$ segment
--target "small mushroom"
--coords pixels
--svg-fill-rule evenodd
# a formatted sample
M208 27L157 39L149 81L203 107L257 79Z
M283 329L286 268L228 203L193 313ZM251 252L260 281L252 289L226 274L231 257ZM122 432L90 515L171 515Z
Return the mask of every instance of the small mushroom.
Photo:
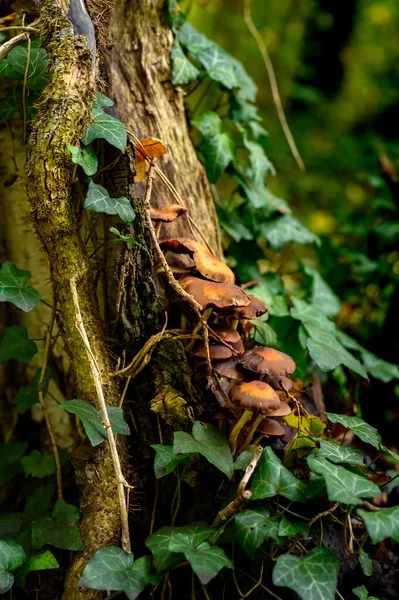
M244 408L243 413L233 428L229 440L229 444L233 452L235 451L237 444L238 437L246 423L252 418L253 413L267 414L280 408L280 400L275 390L266 383L262 381L255 380L250 382L237 383L230 391L230 398L235 405Z
M282 436L285 432L283 428L279 422L273 419L268 418L264 418L261 422L256 429L256 431L264 435L269 436Z
M210 281L205 280L192 276L185 276L179 280L179 283L188 294L192 295L197 302L201 305L202 309L213 308L224 309L236 306L246 306L249 302L249 297L239 287L235 285Z
M167 208L163 209L157 209L152 206L150 211L151 219L156 222L155 228L156 234L158 237L162 223L169 223L174 221L178 218L183 215L187 212L187 208L184 207L177 204L170 204Z
M240 361L244 368L259 373L268 375L270 377L285 376L294 372L296 367L295 363L291 357L279 351L272 348L267 348L258 346L246 351L241 357Z
M238 367L240 366L237 358L233 358L219 363L214 366L214 370L220 375L229 379L232 379L236 381L244 381L245 377L243 371Z
M227 265L212 254L207 247L189 238L164 239L160 241L160 245L163 250L167 250L179 254L187 254L192 257L200 274L206 278L219 283L234 284L235 278L233 271Z
M229 312L229 316L236 320L244 319L249 320L257 318L261 316L267 312L267 307L265 303L254 296L250 294L247 294L250 300L250 302L247 306L243 307L235 308Z
M234 329L228 326L222 325L212 325L209 330L210 337L215 337L216 339L220 339L225 342L231 344L239 343L241 341L241 337L239 333Z
M230 358L232 355L232 351L226 346L219 344L210 344L209 347L210 358L217 360L224 360ZM206 351L205 344L198 344L191 352L195 355L201 357L206 357Z
M293 387L294 384L292 380L287 377L283 376L269 376L267 379L268 382L274 389L279 390L283 390L290 391Z

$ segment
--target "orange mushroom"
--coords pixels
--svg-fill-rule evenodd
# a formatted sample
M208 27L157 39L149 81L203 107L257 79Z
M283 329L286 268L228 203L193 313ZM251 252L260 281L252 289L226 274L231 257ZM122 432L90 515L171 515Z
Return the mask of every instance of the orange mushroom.
M292 358L281 352L272 348L267 348L258 346L246 351L241 357L240 361L244 368L253 371L273 377L291 374L295 371L296 365Z
M230 358L232 355L232 351L226 346L219 344L210 344L209 347L210 358L217 360L224 360ZM191 352L195 355L201 357L206 357L206 351L205 344L198 344Z
M151 219L156 222L155 228L156 234L158 237L162 223L169 223L174 221L178 218L186 213L188 209L178 204L172 204L163 209L157 209L153 207L150 208Z
M237 286L230 284L223 283L204 280L193 276L185 276L179 280L179 283L188 294L192 295L197 302L201 305L202 309L213 308L224 309L236 306L245 306L250 303L248 296Z
M160 245L163 250L167 250L179 254L189 254L193 259L200 274L206 278L219 283L234 284L235 278L234 274L230 268L223 262L216 257L209 251L207 247L189 238L164 239L160 241Z

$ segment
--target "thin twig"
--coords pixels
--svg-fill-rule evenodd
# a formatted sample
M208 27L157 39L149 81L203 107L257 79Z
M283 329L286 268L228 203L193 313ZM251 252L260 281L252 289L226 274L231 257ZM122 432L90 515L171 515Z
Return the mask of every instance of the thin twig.
M24 140L26 140L26 127L27 123L26 104L26 100L27 80L29 68L30 61L31 47L31 40L28 36L27 45L28 43L27 50L27 58L25 67L23 83L22 88L22 98L23 120L23 130Z
M346 528L345 526L344 532L345 542L347 542L347 549L349 553L353 555L354 554L353 539L354 541L353 531L350 512L348 511L346 514L346 523L349 533L349 541L347 538L347 533Z
M254 38L257 44L265 65L271 88L273 98L276 108L279 120L292 153L300 170L305 171L305 166L298 150L296 144L289 127L284 111L273 66L265 44L260 34L252 20L251 13L251 0L244 0L244 20L250 32Z
M119 407L121 408L123 404L125 396L126 396L127 390L129 386L131 380L131 376L130 375L127 379L123 390L121 396L119 403Z
M210 600L210 598L207 591L205 586L201 581L200 579L200 582L204 595L206 599L206 600Z
M43 390L43 383L47 367L52 335L52 331L54 326L56 314L56 307L57 301L54 293L53 295L53 305L49 324L48 325L42 366L38 384L38 396L42 409L47 428L50 438L52 450L56 467L57 491L58 499L62 499L62 473L61 466L56 438L52 426L51 421L46 404L45 405Z
M310 527L319 519L324 517L335 511L339 505L339 502L336 502L335 504L330 507L331 508L327 510L317 514L308 522L309 527Z
M95 356L93 355L80 310L78 294L76 285L75 278L70 281L72 295L75 309L75 325L81 336L86 349L93 379L96 388L98 400L102 415L103 424L108 434L108 438L115 474L121 514L122 538L122 548L127 553L131 553L131 549L130 536L128 522L128 513L125 493L125 489L130 487L123 475L118 452L108 413L103 391L101 377L101 372Z
M212 370L209 346L209 335L207 321L203 318L201 305L189 294L185 291L175 278L160 247L159 243L151 217L151 207L150 203L154 173L154 164L151 162L148 174L146 191L144 201L144 207L147 225L157 255L164 269L167 278L170 285L176 292L179 295L191 306L202 326L202 331L205 349L207 367L211 375Z
M0 49L0 60L6 57L11 50L15 47L25 42L29 38L29 34L25 32L20 34L1 44ZM9 28L1 28L0 32L5 30Z
M340 600L345 600L344 598L336 588L336 594Z

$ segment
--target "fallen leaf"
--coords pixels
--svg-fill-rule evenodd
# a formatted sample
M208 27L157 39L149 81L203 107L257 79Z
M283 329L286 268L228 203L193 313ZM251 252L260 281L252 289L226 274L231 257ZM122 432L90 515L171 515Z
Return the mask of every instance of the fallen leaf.
M141 140L135 145L136 155L136 182L142 181L144 179L146 172L146 156L152 158L157 158L165 154L167 151L166 147L160 139L155 137L150 137L150 138Z

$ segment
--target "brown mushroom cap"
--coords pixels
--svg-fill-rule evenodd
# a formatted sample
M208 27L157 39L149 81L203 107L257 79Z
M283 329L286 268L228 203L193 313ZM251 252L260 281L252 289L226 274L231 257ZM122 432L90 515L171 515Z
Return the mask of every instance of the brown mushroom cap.
M291 357L279 351L272 348L268 348L257 346L245 352L241 357L240 361L244 368L273 377L290 374L294 372L296 367L295 363Z
M210 344L209 347L210 359L221 360L230 358L232 355L232 351L226 346L218 344ZM191 352L195 355L201 357L206 357L205 344L198 344Z
M170 204L167 208L163 209L157 209L152 206L150 212L151 214L151 219L155 221L172 222L187 212L188 209L177 204Z
M227 343L231 344L235 344L241 342L241 337L237 330L233 329L233 328L226 325L211 325L209 331L210 337L215 337L215 335L222 340Z
M243 307L235 308L231 311L229 311L229 316L233 318L238 320L245 319L249 320L257 318L266 313L268 309L265 303L254 296L250 294L247 294L250 300L250 302L247 306Z
M163 250L169 250L178 254L189 254L193 259L196 265L197 269L203 277L221 283L234 284L235 278L234 274L230 268L223 262L216 257L209 251L207 247L189 238L164 239L160 241L160 245Z
M290 406L285 402L281 401L280 404L279 408L268 413L267 412L268 416L275 417L281 417L289 415L292 412Z
M260 423L261 424L257 427L256 431L265 435L270 436L279 436L284 435L285 432L282 426L276 421L272 419L266 418Z
M221 362L217 364L213 367L216 372L220 375L229 379L234 379L238 381L243 381L245 377L243 371L239 369L238 358L231 358L231 359Z
M230 306L244 306L250 302L247 296L238 286L229 284L212 282L191 276L185 276L179 280L179 283L187 293L193 296L196 301L200 304L203 310L209 307L224 309Z
M288 391L291 390L294 384L292 380L287 377L283 376L272 376L268 377L268 383L275 389L283 389L283 388Z
M245 409L255 412L260 412L264 414L268 414L280 407L280 400L275 390L266 383L262 381L255 380L253 381L236 384L230 391L230 398L235 404Z

